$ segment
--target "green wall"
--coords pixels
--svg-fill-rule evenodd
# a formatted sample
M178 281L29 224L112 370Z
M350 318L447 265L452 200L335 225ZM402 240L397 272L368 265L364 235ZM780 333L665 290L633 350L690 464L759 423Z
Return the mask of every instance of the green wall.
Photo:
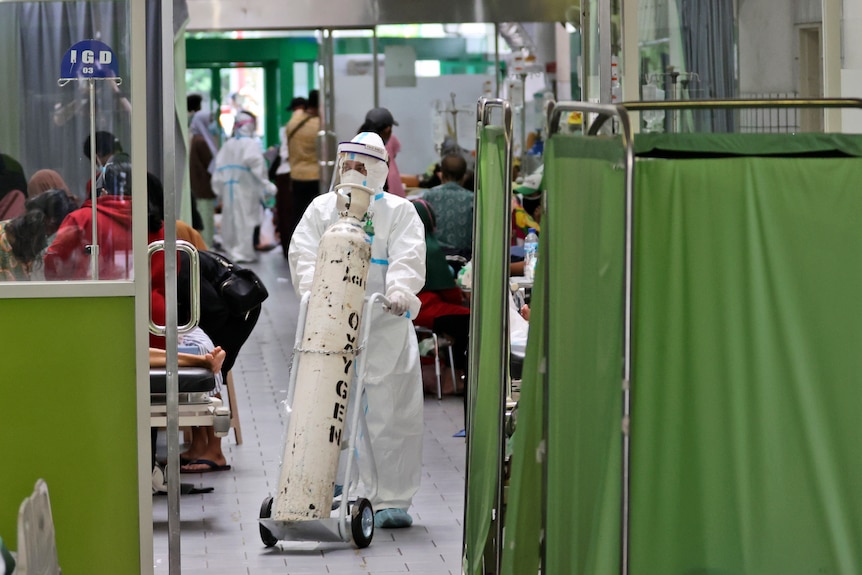
M17 548L17 513L22 500L31 494L37 479L44 478L49 486L59 559L64 575L111 575L139 573L140 569L137 462L134 297L102 298L0 299L0 315L3 319L0 342L4 360L0 380L0 535L13 548Z
M226 39L186 37L186 68L209 68L217 71L213 74L212 99L216 101L221 99L217 69L234 65L238 63L263 66L265 73L265 105L267 117L265 128L266 146L279 144L278 129L289 120L289 114L285 109L293 96L293 62L315 62L318 58L318 46L315 38Z
M212 100L217 101L222 99L218 69L234 66L238 64L261 66L265 69L265 106L267 114L265 129L265 146L278 145L278 129L288 121L290 115L285 109L294 92L293 62L314 62L318 60L318 45L315 37L304 38L300 37L249 39L199 38L189 35L186 39L186 68L208 68L212 70ZM484 54L469 53L466 38L389 38L378 38L378 51L382 54L389 45L408 45L414 47L418 60L441 60L441 74L485 74L493 61L487 60ZM334 48L336 54L370 54L373 50L372 38L368 37L336 38Z

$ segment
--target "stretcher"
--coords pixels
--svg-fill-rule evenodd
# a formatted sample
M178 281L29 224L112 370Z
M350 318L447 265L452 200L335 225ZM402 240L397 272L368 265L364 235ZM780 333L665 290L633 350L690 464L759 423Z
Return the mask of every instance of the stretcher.
M220 398L209 395L215 387L214 374L206 368L190 367L181 367L178 369L179 389L178 394L180 427L195 426L213 426L216 437L223 437L229 434L231 411ZM166 368L150 368L150 392L151 396L150 417L150 427L166 427L167 421Z

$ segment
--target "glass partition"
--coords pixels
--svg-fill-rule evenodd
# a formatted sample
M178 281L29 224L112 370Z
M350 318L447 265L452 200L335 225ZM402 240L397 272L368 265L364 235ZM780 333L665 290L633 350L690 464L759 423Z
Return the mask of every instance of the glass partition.
M0 112L4 129L0 130L0 271L0 281L43 280L128 280L133 278L132 251L131 111L135 96L130 73L130 19L128 2L91 1L83 2L0 2L0 21L5 33L0 35L0 58L13 104Z
M795 98L818 98L823 96L822 0L801 0L790 7L780 0L754 0L743 2L727 0L640 0L638 28L640 65L641 99L659 101L738 98L755 99ZM778 132L823 131L823 114L821 110L776 109L739 110L741 111L651 112L643 114L641 129L653 132Z

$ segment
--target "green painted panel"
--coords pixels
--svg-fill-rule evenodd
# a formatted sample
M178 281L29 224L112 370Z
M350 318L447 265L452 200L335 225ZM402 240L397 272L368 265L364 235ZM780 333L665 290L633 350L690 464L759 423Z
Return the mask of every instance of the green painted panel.
M317 41L313 38L236 39L199 39L187 37L186 41L187 59L187 67L204 67L209 64L221 64L237 62L250 63L258 63L278 60L285 46L289 47L293 60L300 61L313 61L317 59L318 51Z
M50 492L60 564L65 574L112 575L140 572L137 464L134 298L0 299L0 314L5 328L0 332L0 346L4 357L0 389L0 452L3 458L0 497L0 536L17 548L17 515L20 502L30 494L38 478L45 478Z
M387 46L403 45L412 46L416 52L417 60L459 60L477 57L475 54L467 54L468 47L466 38L396 38L378 37L378 51L382 54ZM351 38L340 38L335 40L335 54L369 54L373 52L372 37L353 37Z

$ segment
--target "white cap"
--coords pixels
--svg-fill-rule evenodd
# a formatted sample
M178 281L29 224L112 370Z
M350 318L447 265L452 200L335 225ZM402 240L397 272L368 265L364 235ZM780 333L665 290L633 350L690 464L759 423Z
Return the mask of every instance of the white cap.
M337 151L340 154L347 154L348 159L354 159L351 155L355 154L367 156L380 160L384 162L388 162L388 153L382 140L378 134L371 132L361 132L354 137L350 142L343 142L339 143Z

